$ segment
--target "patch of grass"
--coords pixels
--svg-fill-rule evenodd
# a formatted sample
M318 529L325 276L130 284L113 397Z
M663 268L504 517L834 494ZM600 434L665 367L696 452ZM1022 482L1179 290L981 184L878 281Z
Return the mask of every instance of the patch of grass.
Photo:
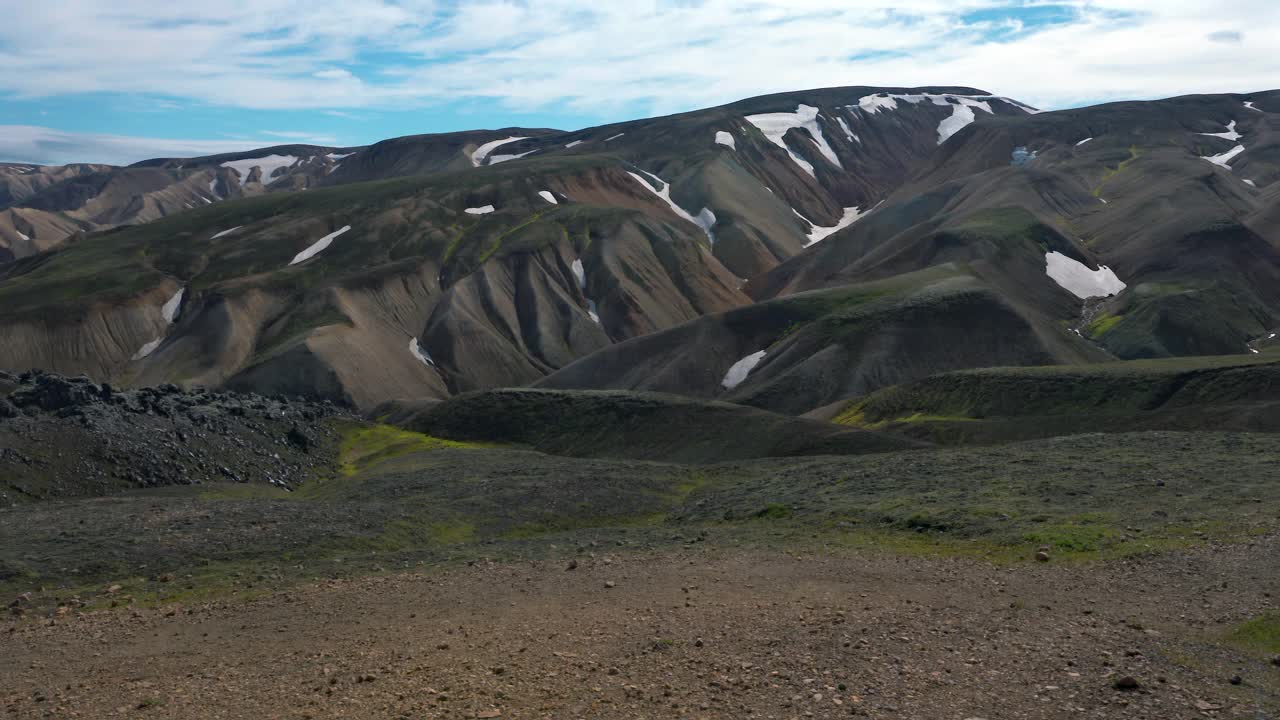
M1227 636L1227 641L1234 646L1250 651L1272 655L1280 654L1280 611L1271 611L1240 624L1231 629Z
M1123 315L1113 315L1102 313L1089 324L1086 331L1088 335L1091 339L1097 339L1103 336L1118 324L1122 319Z
M785 505L777 503L770 503L754 514L754 518L768 520L778 520L785 519L791 516L792 512L791 508Z
M1091 514L1043 526L1023 536L1025 542L1071 553L1099 553L1111 545L1123 535L1117 528L1117 521L1098 514Z
M339 472L348 478L384 461L411 454L449 448L460 449L473 449L487 447L483 444L442 439L381 424L369 426L365 425L352 425L344 431L339 450Z
M1141 152L1135 144L1129 147L1129 158L1119 163L1117 167L1113 168L1105 168L1098 185L1093 189L1092 194L1096 197L1100 197L1104 186L1112 179L1123 171L1141 156Z

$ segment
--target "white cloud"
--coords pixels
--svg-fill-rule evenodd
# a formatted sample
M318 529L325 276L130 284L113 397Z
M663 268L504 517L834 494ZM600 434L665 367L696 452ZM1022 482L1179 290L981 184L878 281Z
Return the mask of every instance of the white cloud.
M495 99L514 109L564 108L605 115L639 103L654 112L700 107L766 92L833 85L965 84L1050 108L1105 99L1267 89L1280 77L1280 56L1267 38L1280 37L1280 4L1272 0L1236 0L1218 5L1197 0L1064 0L1076 10L1072 21L1036 28L1015 17L966 23L968 10L1024 5L1020 0L726 0L583 3L579 0L432 2L428 0L348 0L342 3L313 3L302 0L233 0L201 4L151 0L64 0L40 3L0 0L7 21L0 28L0 90L22 96L115 92L163 95L234 107L288 109L396 108L457 99ZM1250 25L1248 34L1222 27L1236 20Z
M115 135L67 132L36 126L0 125L0 162L12 162L44 164L93 163L124 165L146 159L162 157L190 157L242 151L280 144L279 140L263 139L221 140L194 140L145 138Z

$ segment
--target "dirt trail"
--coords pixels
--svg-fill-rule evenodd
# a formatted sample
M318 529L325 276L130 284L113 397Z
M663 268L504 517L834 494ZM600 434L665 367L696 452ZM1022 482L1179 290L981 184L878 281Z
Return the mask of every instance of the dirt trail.
M1268 718L1280 710L1280 670L1265 659L1221 647L1227 627L1271 608L1280 586L1280 543L1270 540L1253 545L1211 548L1146 560L1071 567L1051 563L996 567L965 559L928 559L856 554L822 555L693 548L656 556L610 555L604 547L562 561L470 566L433 574L407 574L317 584L251 602L104 612L0 627L0 703L5 717L288 718L940 718ZM1116 690L1114 681L1128 674L1140 682L1138 690Z

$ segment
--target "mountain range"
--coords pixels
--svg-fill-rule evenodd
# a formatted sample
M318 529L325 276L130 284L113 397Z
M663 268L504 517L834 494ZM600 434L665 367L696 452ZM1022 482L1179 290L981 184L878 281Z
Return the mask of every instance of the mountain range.
M0 368L82 374L122 386L173 384L325 399L366 412L394 401L436 401L479 390L532 385L548 390L659 391L801 416L940 373L997 366L1070 366L1161 358L1270 354L1280 313L1280 91L1194 96L1047 112L971 87L842 87L769 95L705 110L571 131L511 128L395 138L364 147L281 146L228 155L148 160L131 167L0 165Z

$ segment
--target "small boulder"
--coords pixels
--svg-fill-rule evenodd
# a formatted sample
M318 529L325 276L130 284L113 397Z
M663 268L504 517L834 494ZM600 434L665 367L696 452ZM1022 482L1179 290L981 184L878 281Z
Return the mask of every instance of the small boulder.
M1112 685L1115 689L1123 691L1129 691L1136 690L1141 686L1138 680L1132 676L1125 675L1118 678L1113 681Z

